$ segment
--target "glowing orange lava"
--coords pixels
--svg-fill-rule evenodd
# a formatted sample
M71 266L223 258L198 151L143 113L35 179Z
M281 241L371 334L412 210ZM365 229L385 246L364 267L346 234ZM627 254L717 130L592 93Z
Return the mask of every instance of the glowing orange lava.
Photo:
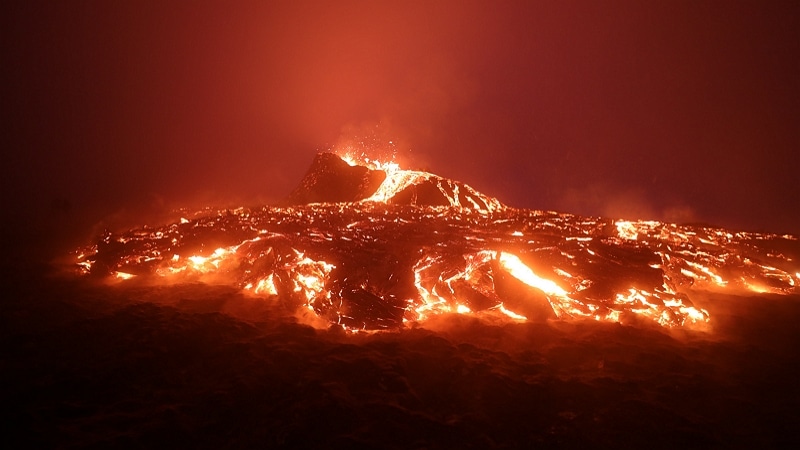
M690 295L697 290L785 294L797 292L800 281L797 262L798 242L794 236L727 231L719 228L686 226L650 221L617 221L511 208L464 185L424 172L402 170L395 164L362 160L373 169L385 171L386 178L372 195L360 201L218 211L155 228L143 228L117 234L107 233L97 243L78 252L78 267L81 272L125 281L132 278L177 283L188 281L233 284L258 297L289 299L333 325L352 331L397 329L445 313L501 316L508 320L581 319L618 322L634 315L669 328L709 322L709 312L692 304ZM450 205L397 204L395 200L401 191L426 182Z

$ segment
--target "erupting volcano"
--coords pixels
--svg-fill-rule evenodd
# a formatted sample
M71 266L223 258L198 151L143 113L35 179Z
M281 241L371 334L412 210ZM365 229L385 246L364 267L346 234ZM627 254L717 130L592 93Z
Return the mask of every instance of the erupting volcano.
M800 82L800 1L488 1L295 0L291 1L13 1L3 3L0 55L4 112L0 237L0 419L8 449L580 449L800 449L800 182Z
M401 169L397 164L326 153L319 154L297 188L280 205L190 212L171 224L102 235L98 242L78 252L79 270L91 276L173 283L198 282L233 285L267 301L314 313L315 325L338 326L350 331L399 329L426 322L432 316L448 313L473 314L493 320L542 321L550 319L610 321L631 324L653 323L666 327L705 327L714 314L692 303L693 292L704 291L797 293L800 276L797 260L800 250L796 236L730 231L718 227L589 217L511 207L464 184L426 172Z

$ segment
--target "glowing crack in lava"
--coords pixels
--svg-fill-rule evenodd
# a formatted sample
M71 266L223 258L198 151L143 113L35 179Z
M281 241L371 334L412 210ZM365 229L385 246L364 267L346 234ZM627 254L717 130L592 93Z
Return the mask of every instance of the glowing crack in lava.
M194 282L233 284L266 301L281 301L309 310L330 324L352 331L399 329L444 313L476 314L515 320L580 319L619 322L646 320L668 327L700 325L710 321L708 311L694 306L689 296L697 290L751 291L785 294L798 292L798 242L795 236L731 231L705 226L686 226L650 221L624 221L508 207L462 183L424 172L404 170L395 165L320 153L299 186L282 205L220 210L205 210L171 224L103 235L97 243L79 251L77 264L83 273L101 277L152 279L171 283Z

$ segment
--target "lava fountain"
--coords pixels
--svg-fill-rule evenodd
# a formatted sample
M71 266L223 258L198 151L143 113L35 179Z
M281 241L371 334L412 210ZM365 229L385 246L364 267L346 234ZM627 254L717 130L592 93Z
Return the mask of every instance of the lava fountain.
M432 316L449 313L470 314L512 321L545 320L590 320L629 323L650 322L665 327L702 327L711 320L708 310L695 306L690 298L697 291L747 291L785 294L798 293L800 247L796 236L733 231L707 226L692 226L650 221L629 221L509 207L463 183L420 171L404 170L395 164L324 153L318 155L300 184L281 205L217 210L208 209L189 214L174 223L116 233L106 232L97 242L76 252L80 273L107 279L138 280L169 283L199 282L234 285L255 296L309 310L328 324L353 332L397 329L421 323Z

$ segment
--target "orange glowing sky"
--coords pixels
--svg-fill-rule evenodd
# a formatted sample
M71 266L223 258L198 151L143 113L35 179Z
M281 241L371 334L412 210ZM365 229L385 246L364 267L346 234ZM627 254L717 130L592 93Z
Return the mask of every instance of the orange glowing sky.
M378 129L396 143L399 153L416 167L463 181L511 205L586 214L682 221L704 221L730 227L800 232L798 149L800 13L792 2L692 1L557 1L266 2L162 1L54 3L18 1L3 7L2 81L4 112L3 206L39 219L68 204L72 214L110 214L122 207L157 207L185 202L272 201L287 195L300 179L316 153L339 141Z

